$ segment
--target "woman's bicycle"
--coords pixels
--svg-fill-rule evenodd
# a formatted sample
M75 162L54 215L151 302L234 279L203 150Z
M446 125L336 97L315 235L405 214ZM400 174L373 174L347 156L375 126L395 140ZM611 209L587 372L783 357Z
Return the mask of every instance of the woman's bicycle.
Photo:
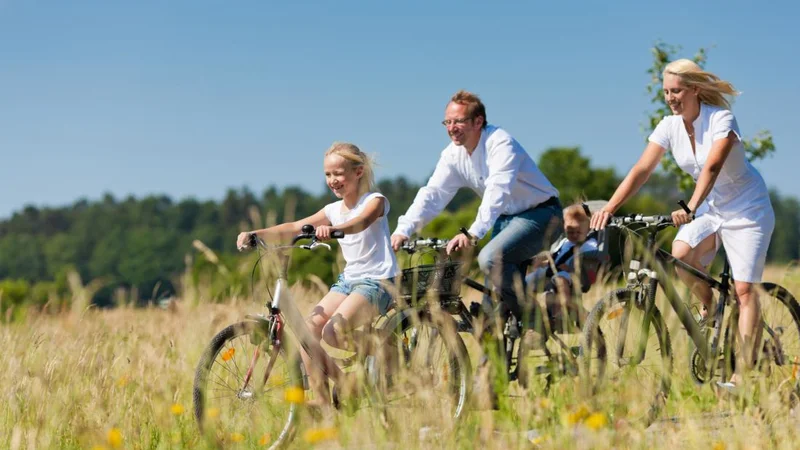
M627 216L611 218L608 226L617 228L635 238L645 237L646 245L638 245L629 264L626 287L607 294L591 311L584 325L581 358L582 374L594 393L603 397L600 401L616 415L652 422L663 408L670 391L673 358L668 327L656 304L657 288L661 286L667 301L694 345L689 367L692 378L699 384L707 384L711 381L727 381L736 370L738 347L738 306L727 259L718 280L675 258L657 245L657 234L673 224L670 216L632 214ZM798 397L798 366L800 359L800 306L788 289L766 281L758 286L763 330L756 367L770 390L784 401L795 402ZM677 267L692 273L719 295L716 305L704 324L695 319L689 307L676 291L671 273L665 267ZM725 322L726 308L731 309Z
M384 422L408 418L411 408L424 408L429 417L458 419L464 411L471 368L463 342L446 327L452 326L452 319L427 309L393 310L378 319L365 330L371 344L364 353L336 359L338 373L327 373L323 365L312 356L324 350L309 332L304 318L288 290L287 271L291 251L296 249L310 250L331 247L317 240L312 226L306 225L290 245L268 246L255 235L251 236L250 247L259 249L260 259L277 254L277 275L267 314L248 314L244 321L227 326L213 337L197 365L193 389L194 416L201 430L223 441L236 438L275 448L287 444L296 434L298 421L307 401L313 398L307 374L299 353L302 347L324 373L334 379L344 379L344 373L357 376L360 394L350 398L343 397L341 386L334 386L331 393L333 404L338 407L348 406L352 412L366 406L378 412ZM303 245L298 241L311 241Z

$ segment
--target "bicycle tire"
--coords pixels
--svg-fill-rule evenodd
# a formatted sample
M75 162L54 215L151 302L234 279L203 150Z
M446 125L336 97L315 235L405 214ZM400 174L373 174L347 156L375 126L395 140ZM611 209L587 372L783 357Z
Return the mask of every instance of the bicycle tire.
M381 334L381 345L377 348L384 353L375 357L379 363L371 376L376 377L385 419L391 423L390 411L399 407L394 399L403 398L409 400L413 408L422 407L430 412L437 407L442 409L442 413L448 415L454 425L464 416L469 395L469 386L471 379L471 365L467 350L462 338L458 333L454 319L447 314L409 308L398 312L387 321L379 330ZM429 361L430 352L436 345L436 341L440 341L446 354L446 369L436 370ZM444 395L438 397L438 401L431 401L431 396L437 387L444 389ZM408 389L420 396L418 400L402 393ZM417 364L419 356L425 356L424 364ZM425 348L421 342L425 340L428 335L429 346Z
M252 362L246 342L234 342L240 338L249 338L253 351L259 351L262 343L270 346L260 359L267 362L273 346L267 336L269 332L265 323L254 321L244 321L227 326L214 336L205 350L196 368L193 389L193 402L194 416L200 430L205 433L211 431L210 420L214 421L218 429L216 439L248 439L262 447L270 443L270 448L281 448L294 438L299 406L303 399L289 398L289 388L305 390L301 362L298 355L286 342L282 343L278 356L285 364L285 370L276 370L280 366L273 367L269 380L263 380L263 390L244 387L238 390L229 384L230 375L236 377L238 382L243 383L244 379L239 379L242 366L236 358L242 356L248 367ZM247 421L250 427L258 428L266 425L256 421L254 415L263 418L263 411L277 406L282 417L278 417L277 427L259 430L247 429ZM229 388L236 394L213 398L211 392ZM263 372L256 371L250 384L255 385L261 382ZM224 362L222 375L212 371L216 361ZM220 400L221 405L228 401L223 399L231 400L229 407L208 405L209 400ZM274 402L267 399L263 404L259 400L268 396L270 389L275 395ZM209 386L210 381L217 384L217 388ZM272 430L276 430L272 440Z
M607 386L612 390L606 409L612 409L611 414L617 415L622 414L648 425L653 422L663 407L670 392L673 359L669 333L658 308L654 305L646 342L649 351L644 355L648 366L643 366L644 360L634 364L623 355L618 355L618 345L613 348L614 352L609 352L611 338L619 342L619 328L623 327L627 319L624 351L632 351L641 340L641 325L641 320L630 321L630 316L635 310L643 319L645 300L649 294L649 288L643 287L638 289L624 288L611 292L598 302L589 314L583 328L579 361L582 376L592 395L599 396ZM624 388L632 375L634 380L641 378L645 382L640 382L641 390L620 390L619 384L606 386L611 368L619 369L612 378L625 378ZM643 397L649 403L637 407L635 402ZM646 373L652 366L652 380L647 380ZM611 323L606 327L601 324L603 318ZM653 390L652 394L641 394L642 391ZM596 372L593 366L593 361L596 361ZM657 357L652 357L653 352L657 353ZM616 327L617 333L611 336ZM630 374L623 373L627 370Z

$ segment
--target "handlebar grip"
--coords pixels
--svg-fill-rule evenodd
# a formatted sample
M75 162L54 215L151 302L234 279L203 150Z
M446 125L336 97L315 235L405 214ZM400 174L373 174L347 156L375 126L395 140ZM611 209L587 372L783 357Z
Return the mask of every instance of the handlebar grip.
M331 233L331 237L335 239L340 239L344 237L345 235L342 231L338 230L336 230Z
M679 200L677 203L687 214L692 214L692 212L688 207L688 206L683 200Z
M589 217L593 216L592 215L590 209L586 203L581 203L584 213Z
M255 248L257 245L257 237L256 233L250 233L248 236L247 242L247 246L250 248Z

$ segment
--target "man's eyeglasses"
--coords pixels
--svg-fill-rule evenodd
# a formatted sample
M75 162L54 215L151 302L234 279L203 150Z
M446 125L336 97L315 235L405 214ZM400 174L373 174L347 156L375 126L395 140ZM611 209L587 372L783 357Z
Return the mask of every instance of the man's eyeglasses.
M453 125L460 125L465 123L473 119L471 118L462 118L458 119L447 119L442 121L441 123L446 127Z

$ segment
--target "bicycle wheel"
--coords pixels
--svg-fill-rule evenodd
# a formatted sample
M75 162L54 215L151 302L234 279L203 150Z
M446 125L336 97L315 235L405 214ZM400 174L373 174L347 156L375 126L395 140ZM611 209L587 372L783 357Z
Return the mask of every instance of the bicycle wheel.
M451 316L444 314L434 314L428 311L405 310L400 312L385 323L381 330L383 338L374 355L376 363L370 374L378 388L382 410L388 422L418 429L432 426L453 425L463 416L468 397L469 383L471 379L471 365L465 345L456 330L456 324Z
M612 416L623 417L648 424L655 419L663 406L670 390L672 363L672 355L668 331L657 308L653 307L649 330L643 331L645 300L649 294L648 288L630 289L614 290L596 304L584 324L580 354L580 364L583 377L597 401ZM636 356L641 346L645 350L640 359Z
M800 306L792 294L783 287L773 283L762 283L758 291L763 326L758 350L755 354L754 370L747 375L749 379L751 374L756 382L768 396L778 403L794 407L800 399L800 387L798 369L800 369ZM733 308L725 330L723 353L725 357L721 376L722 380L728 380L735 371L740 347L738 336L738 324L739 312L738 308Z
M300 360L283 342L277 351L268 337L270 322L245 321L228 326L216 335L205 350L196 370L193 390L194 414L200 430L224 443L244 441L263 446L271 443L271 448L276 448L290 441L293 436L298 407L304 398L304 385Z

